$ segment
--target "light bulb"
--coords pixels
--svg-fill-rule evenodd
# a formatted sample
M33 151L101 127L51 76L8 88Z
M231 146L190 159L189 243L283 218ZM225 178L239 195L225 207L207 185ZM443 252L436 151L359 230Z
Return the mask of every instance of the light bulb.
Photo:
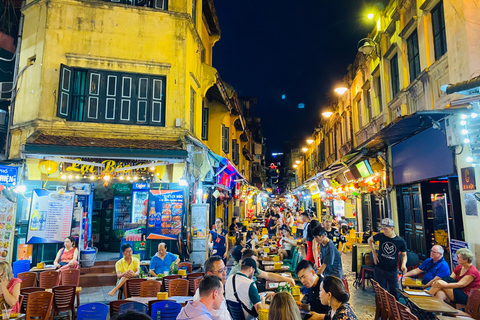
M124 180L124 177L122 176L121 175L119 179L121 180Z
M65 180L66 178L67 180L67 176L63 175L60 177Z
M461 117L461 119L465 120L466 118L467 120L468 116L464 114L462 114Z
M473 162L473 158L469 156L466 158L467 163L468 162Z
M472 118L476 118L478 115L476 113L472 113L471 116Z
M465 126L467 122L464 120L463 120L459 123L464 126L464 124Z
M476 164L474 163L471 164L472 167L476 167Z
M461 131L463 135L464 135L468 134L468 130L466 129L462 129L462 131Z
M134 176L133 180L136 181L138 180L138 177L136 176Z
M94 180L95 178L94 174L93 176L92 174L90 177L90 180Z
M466 138L465 137L464 142L465 144L469 144L470 143L470 139Z
M69 175L68 178L71 179L74 177L71 175Z

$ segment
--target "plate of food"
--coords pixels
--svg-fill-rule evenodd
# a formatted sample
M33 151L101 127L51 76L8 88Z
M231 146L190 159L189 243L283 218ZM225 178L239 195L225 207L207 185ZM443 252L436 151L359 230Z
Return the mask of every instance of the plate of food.
M175 203L173 206L174 209L181 209L183 206L183 204L179 203Z
M169 215L163 215L161 219L162 222L167 222L171 221L171 216Z

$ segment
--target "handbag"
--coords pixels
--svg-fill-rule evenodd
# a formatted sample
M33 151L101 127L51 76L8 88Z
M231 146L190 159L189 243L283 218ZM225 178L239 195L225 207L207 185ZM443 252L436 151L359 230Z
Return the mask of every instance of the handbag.
M240 300L237 293L235 280L237 275L234 275L232 279L232 280L234 295L237 300L242 306L243 309L249 314L256 318L258 317L258 313L254 307L251 309L247 308L245 304Z
M61 267L62 267L68 264L67 262L62 262L60 261L59 264ZM65 248L63 248L62 252L59 258L59 260L62 260L61 259L61 258L65 250Z

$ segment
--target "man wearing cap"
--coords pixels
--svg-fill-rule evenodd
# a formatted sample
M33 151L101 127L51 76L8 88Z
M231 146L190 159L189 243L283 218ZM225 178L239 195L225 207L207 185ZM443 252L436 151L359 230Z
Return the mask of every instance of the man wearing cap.
M245 320L251 320L256 318L255 313L258 313L261 307L261 299L254 281L252 279L254 273L257 265L254 259L250 258L246 258L241 261L241 270L237 274L229 276L225 287L225 297L228 302L241 303L244 311Z
M419 267L412 270L408 272L403 276L408 277L414 277L422 273L425 273L422 282L426 287L430 287L433 283L434 280L439 280L450 275L450 269L448 264L443 257L444 251L443 247L439 245L434 245L430 251L430 258L426 259Z
M372 252L373 260L375 265L374 276L374 280L378 282L381 287L387 290L397 299L397 289L398 261L399 253L401 253L402 259L401 269L403 275L407 270L406 266L407 260L405 240L395 234L393 220L386 218L382 220L382 225L383 233L379 233L369 238L368 243ZM375 251L374 243L379 241L379 252Z

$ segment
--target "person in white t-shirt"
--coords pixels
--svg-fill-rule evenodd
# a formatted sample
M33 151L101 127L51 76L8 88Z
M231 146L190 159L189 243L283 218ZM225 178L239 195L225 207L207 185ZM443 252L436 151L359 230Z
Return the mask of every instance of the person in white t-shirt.
M215 275L219 277L224 285L225 285L227 277L226 272L226 268L224 263L222 257L214 255L209 258L205 263L205 275ZM213 309L210 313L213 320L232 320L226 304L226 300L224 299L219 309ZM194 301L200 301L199 289L197 289L193 298Z

